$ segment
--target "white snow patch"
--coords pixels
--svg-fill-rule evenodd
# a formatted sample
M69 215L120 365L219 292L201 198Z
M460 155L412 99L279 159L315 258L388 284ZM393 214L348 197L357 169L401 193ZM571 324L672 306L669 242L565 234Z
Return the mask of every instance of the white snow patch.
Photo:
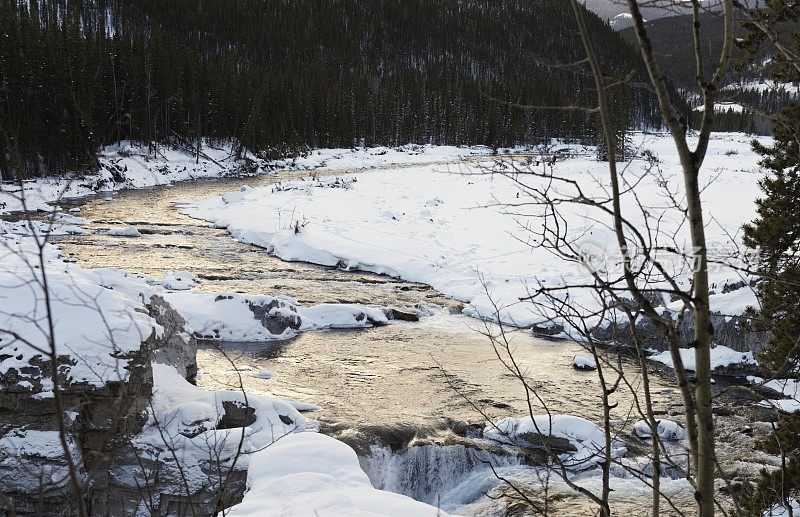
M147 290L146 284L136 281L137 287L121 285L116 289L100 280L107 270L90 271L63 261L55 247L47 244L43 250L44 275L40 268L36 244L31 237L6 234L0 236L0 328L0 374L16 369L20 380L41 385L35 388L40 397L49 397L53 386L49 376L36 368L37 373L25 373L31 362L42 361L53 344L58 355L68 356L67 362L61 367L68 382L99 386L111 381L127 380L129 372L127 366L131 357L151 335L160 335L162 329L146 314L142 298L135 295ZM49 314L43 283L46 279L51 310ZM123 276L118 273L115 280L122 280ZM50 320L53 326L52 335L49 329Z
M723 345L717 345L711 349L711 370L737 364L757 364L752 352L739 352ZM696 371L695 353L695 349L680 349L679 353L685 369L692 371ZM674 368L672 358L669 351L665 351L648 357L649 359L666 365Z
M800 380L794 379L773 379L763 384L764 386L782 394L786 398L770 400L761 402L762 405L767 405L772 406L783 412L792 413L800 411Z
M174 463L170 449L177 451L190 489L196 490L208 481L208 476L203 470L204 463L219 460L224 468L234 463L241 468L246 468L253 454L291 433L305 431L306 425L304 418L292 404L286 401L258 394L221 390L209 391L196 387L184 379L173 366L153 363L153 387L151 408L148 421L143 430L132 439L132 443L142 454L158 460L168 469ZM246 427L219 429L218 424L225 413L224 402L254 409L255 421Z
M668 441L677 441L685 439L687 435L684 429L677 423L673 421L665 419L657 419L657 434L660 439ZM652 430L646 420L639 420L634 425L635 434L642 439L648 439L652 438Z
M72 225L84 225L88 223L86 219L72 215L68 213L56 213L52 216L54 221L60 223Z
M141 235L138 229L132 226L128 226L121 228L116 228L108 230L105 234L109 236L126 237L140 237Z
M360 328L370 326L374 324L388 324L388 319L382 310L359 305L345 304L320 304L311 307L298 309L302 320L301 330L314 330L334 328Z
M531 249L521 225L537 223L538 207L516 205L511 211L496 205L500 202L515 203L523 193L510 177L482 174L483 169L467 162L454 167L422 166L372 172L352 177L290 182L279 186L246 189L214 198L184 203L181 212L213 222L217 227L226 228L237 240L258 245L286 260L302 261L386 274L429 285L448 296L467 302L466 313L475 317L495 319L495 302L504 322L525 327L548 321L554 314L540 315L528 301L521 301L540 283L553 286L590 281L590 274L578 264L566 264L544 248ZM714 135L702 172L703 194L710 221L706 234L712 252L723 256L733 247L729 235L736 235L743 223L756 217L754 200L759 194L758 156L750 149L751 135L735 134ZM609 275L617 266L610 231L592 219L604 217L583 207L564 208L568 226L582 242L608 259ZM601 197L607 192L608 167L588 154L577 154L557 164L553 175L577 181L586 195ZM637 184L637 196L654 218L659 218L661 236L677 233L680 246L688 242L682 212L665 208L662 188L652 173ZM677 154L667 136L640 135L640 145L657 153L668 185L680 193L680 170ZM731 314L742 314L745 292L712 297L712 310L719 302ZM624 171L624 182L635 183L648 165L636 159ZM590 309L596 302L586 289L569 293L576 303ZM632 195L626 195L622 205L635 224L641 217ZM681 282L689 282L683 261L673 256L673 264L661 257L661 263L673 266ZM716 283L735 275L735 271L721 267L711 272L711 281ZM518 180L529 183L539 181L520 175Z
M793 499L790 503L791 507L791 513L785 505L779 505L774 507L764 512L764 517L788 517L791 515L795 516L800 515L800 503L797 499Z
M188 290L196 286L201 283L201 280L193 273L186 271L182 271L178 272L166 272L164 276L158 283L165 288L171 290Z
M38 430L17 428L12 430L0 438L0 458L17 457L24 454L49 459L61 459L64 455L58 431L44 431ZM69 445L75 445L71 437L68 437ZM77 446L76 449L79 453Z
M578 470L589 468L604 460L605 452L605 435L602 430L592 422L581 417L570 415L536 415L533 419L529 416L521 418L506 417L496 422L488 424L484 429L484 438L506 444L524 446L526 441L534 446L542 446L537 441L539 436L548 436L567 439L577 451L561 454L562 459L567 467ZM611 454L613 458L623 457L627 450L621 443L613 442Z
M0 486L6 488L17 487L33 491L62 489L67 487L69 474L58 432L16 428L10 430L0 438ZM74 461L81 465L81 448L69 433L66 440Z
M800 93L800 83L787 83L777 82L771 79L762 79L728 84L722 89L725 91L752 91L761 93L770 92L786 93L791 98L796 98Z
M157 155L150 154L148 146L122 141L117 145L107 146L99 152L100 169L98 173L65 175L58 177L42 178L19 185L0 182L0 213L22 210L24 205L30 211L52 211L51 203L103 193L104 201L114 201L110 193L127 189L134 189L173 184L180 181L238 175L269 174L279 169L310 170L324 167L330 170L350 170L395 165L405 165L458 160L468 156L491 154L491 149L482 146L468 147L410 145L394 148L321 149L310 152L305 156L270 161L261 159L248 153L237 162L232 146L226 145L219 147L204 146L198 163L196 155L164 146L159 146ZM71 208L70 212L79 212L80 208Z
M589 354L583 353L579 353L574 356L573 361L573 366L578 369L583 370L593 370L597 369L597 365L595 360L593 356Z
M178 310L198 336L207 339L240 342L257 342L288 339L294 336L297 331L305 331L329 329L366 328L378 324L388 324L388 319L382 310L359 305L343 304L321 304L309 307L301 307L293 300L289 298L233 293L213 294L185 291L164 294L165 299ZM296 320L296 324L280 333L274 334L255 313L254 308L258 311L264 311L271 317L282 317L289 320Z
M747 109L747 108L738 103L730 102L720 102L714 104L714 111L718 113L725 113L730 112L737 113L741 113ZM705 111L705 106L700 106L695 108L695 111L701 112Z
M186 291L166 293L165 298L186 320L197 336L209 339L237 342L255 342L286 339L293 337L296 333L290 328L279 334L272 334L256 316L251 307L262 308L272 305L282 304L285 306L272 309L271 314L300 318L291 300L263 295L229 294L214 294Z
M306 432L286 436L252 457L248 474L248 489L242 502L225 512L232 517L247 517L333 515L360 517L394 516L399 517L446 517L448 514L434 507L399 494L375 489L360 466L356 453L347 445L325 435Z

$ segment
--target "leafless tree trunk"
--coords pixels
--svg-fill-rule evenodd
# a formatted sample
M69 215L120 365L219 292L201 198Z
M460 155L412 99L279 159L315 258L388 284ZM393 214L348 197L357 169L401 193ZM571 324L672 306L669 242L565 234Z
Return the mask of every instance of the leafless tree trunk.
M690 435L696 432L696 448L693 452L693 460L696 470L696 494L701 516L708 517L714 515L714 481L716 464L712 407L710 347L714 330L710 321L708 263L703 212L698 176L706 153L714 119L714 103L729 66L733 42L733 0L723 0L724 42L714 73L709 80L705 76L701 35L700 0L692 0L694 55L698 85L701 91L704 109L696 148L692 151L687 142L686 134L671 103L665 79L657 62L637 0L627 0L644 62L657 97L664 121L673 138L682 165L689 229L694 256L694 269L691 305L693 319L696 366L696 380L694 384L695 425L689 428ZM687 419L687 426L694 424Z
M691 284L684 289L655 255L662 250L645 206L638 204L645 223L636 223L623 212L622 196L631 193L635 197L636 185L624 184L618 165L606 94L609 87L619 83L619 79L604 75L593 48L581 7L577 0L570 0L588 65L597 93L597 107L585 109L587 113L599 113L608 154L608 199L592 199L576 181L533 170L521 171L512 165L511 172L502 172L534 200L529 203L543 207L545 223L537 238L541 245L569 261L581 262L582 253L566 228L567 222L559 212L560 207L569 204L592 207L607 216L621 260L620 277L606 278L593 270L591 284L556 287L540 286L530 299L544 296L562 319L567 314L573 314L573 323L598 360L590 328L579 329L588 319L556 305L564 302L554 293L572 288L591 288L611 302L598 310L620 309L627 317L645 380L644 406L641 412L653 435L653 516L660 512L660 468L662 455L658 442L658 423L653 412L643 348L637 335L636 324L642 318L649 319L662 335L670 352L683 405L689 450L689 462L684 474L694 488L699 515L706 517L713 515L717 504L714 487L717 464L715 452L711 382L711 342L714 331L711 324L709 300L708 254L699 174L707 151L714 120L714 104L729 66L733 40L733 0L723 0L724 44L711 77L706 79L701 40L700 0L692 0L694 56L698 85L702 95L704 110L696 146L690 149L685 129L671 101L669 86L660 69L637 2L627 0L649 81L649 87L657 96L664 121L677 150L682 171L681 186L686 199L680 204L671 196L677 210L684 215L692 248L681 256L691 262ZM689 345L695 352L695 377L690 377L680 356L680 327L685 318L691 318L694 339ZM666 294L681 300L683 307L677 314L661 313L651 299ZM605 516L608 511L607 482L601 494L592 494ZM598 372L605 395L616 386L604 383L603 361L598 361ZM527 184L520 174L539 180L544 186ZM643 255L644 263L636 264L632 258L635 251ZM560 187L572 189L573 195L564 194ZM604 398L604 408L610 403ZM619 373L624 383L624 372Z

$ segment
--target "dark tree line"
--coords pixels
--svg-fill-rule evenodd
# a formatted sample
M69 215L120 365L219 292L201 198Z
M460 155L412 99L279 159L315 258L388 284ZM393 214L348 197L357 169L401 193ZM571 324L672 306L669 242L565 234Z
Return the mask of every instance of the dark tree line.
M265 156L293 154L309 148L413 143L511 145L557 136L593 138L594 119L584 112L549 109L521 109L513 104L540 106L593 105L590 78L547 65L581 60L573 17L567 3L559 0L378 0L367 2L349 0L0 0L0 172L4 178L36 176L66 170L83 170L95 168L97 148L124 139L191 149L203 138L211 142L236 142L238 153L246 149ZM603 61L624 72L640 67L637 54L598 17L586 13ZM660 124L653 95L642 90L626 90L632 110L626 123L652 127Z
M694 20L692 14L661 17L645 23L654 48L662 62L665 73L677 84L684 87L693 87L697 85L694 55L694 44L691 37ZM707 56L718 56L724 44L724 28L721 13L701 13L700 22L702 38L701 48ZM637 45L636 35L633 27L627 27L618 32L633 45ZM712 59L704 62L706 75L712 71L715 64ZM745 33L737 21L735 36L740 37ZM740 58L742 53L737 49L734 54L734 58ZM734 77L731 70L728 81Z

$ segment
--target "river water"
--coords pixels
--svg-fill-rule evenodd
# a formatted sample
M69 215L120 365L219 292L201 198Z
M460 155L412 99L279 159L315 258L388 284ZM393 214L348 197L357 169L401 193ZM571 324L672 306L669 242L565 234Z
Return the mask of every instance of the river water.
M203 280L200 290L211 292L242 292L291 296L302 304L332 302L415 308L429 315L416 322L394 322L388 326L352 331L306 332L287 342L203 344L198 352L199 386L240 389L240 380L246 390L314 403L321 409L306 416L322 423L322 429L345 438L349 431L369 429L373 438L398 427L421 434L478 428L485 422L476 406L491 418L527 415L526 394L519 381L500 364L480 322L459 314L460 303L446 298L426 286L381 276L281 261L261 249L234 241L226 231L179 214L175 205L182 200L203 198L238 189L241 185L260 186L304 175L287 171L276 176L189 182L167 187L121 192L111 202L96 197L82 202L80 216L90 221L87 235L60 238L64 253L86 267L117 267L159 279L166 271L191 271ZM505 506L480 495L493 484L493 474L469 481L476 462L464 458L465 448L428 450L414 456L413 475L401 470L412 468L387 449L375 450L362 461L375 484L436 503L450 497L444 508L474 514L504 513ZM512 333L512 345L517 359L551 412L575 414L600 423L602 411L596 374L572 369L572 358L581 348L571 343L541 340L521 331ZM748 417L731 415L717 422L727 440L720 445L721 457L730 448L730 468L757 457L744 434L738 432ZM678 392L670 376L656 371L653 379L657 413L682 421ZM629 390L621 388L614 398L619 404L612 417L619 427L629 422L620 438L636 441L627 435L637 417ZM631 490L614 494L615 509L636 515L646 513L646 490ZM585 515L592 509L582 500L563 496L557 506L559 514ZM135 225L142 237L112 237L103 235L108 229ZM435 479L419 482L419 468ZM690 492L677 498L689 505ZM257 374L266 371L275 372L272 378Z

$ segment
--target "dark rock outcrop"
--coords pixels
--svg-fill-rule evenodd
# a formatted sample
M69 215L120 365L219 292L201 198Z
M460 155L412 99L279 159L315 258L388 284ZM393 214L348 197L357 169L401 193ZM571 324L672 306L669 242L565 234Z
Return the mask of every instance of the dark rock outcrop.
M719 314L712 314L711 319L714 328L713 343L724 345L739 352L752 352L757 353L764 348L771 338L768 332L757 332L747 328L747 319L739 316L727 316ZM645 318L641 318L637 323L638 332L644 348L660 351L667 350L667 343L665 337L653 323ZM598 340L617 343L625 346L634 347L634 342L627 323L594 330L594 335ZM685 314L679 329L679 342L684 346L688 346L693 340L693 320L690 314Z
M275 298L267 303L248 302L248 306L255 317L271 334L278 335L283 334L287 329L298 330L302 322L295 306L283 300Z
M739 315L728 315L715 312L710 316L713 329L712 343L726 346L737 351L758 353L767 345L771 338L771 333L749 329L749 318ZM637 322L638 333L644 348L659 351L667 350L667 342L663 335L650 320L641 316ZM627 322L594 330L594 337L602 342L606 342L633 348L634 344ZM685 313L680 323L678 340L681 346L686 348L693 340L693 319L690 313ZM719 293L726 294L742 289L749 289L753 287L741 281L711 287ZM664 307L663 300L655 296L651 301L655 307L659 307L674 320L678 316ZM736 365L726 369L726 374L751 373L749 367L745 367L741 372L736 372Z
M0 478L6 479L1 492L12 500L16 514L70 515L74 512L68 484L65 476L68 472L59 440L57 412L52 397L42 396L44 383L51 369L50 361L37 356L32 361L26 379L33 385L26 389L16 382L15 371L9 370L0 380L0 440L13 441L16 447L0 449ZM104 471L109 461L131 436L140 431L146 422L146 412L152 390L152 372L151 361L153 350L162 346L162 341L153 334L136 351L120 358L127 359L127 379L110 382L100 386L87 383L73 383L63 374L59 380L61 398L67 438L75 449L75 467L88 487L87 492L106 489L95 482L95 473ZM19 470L34 472L50 471L53 475L52 479L62 479L63 483L43 489L42 483L31 477L16 475ZM56 448L50 456L41 456L37 442L33 437L48 442ZM59 364L69 364L73 359L68 356L60 356Z
M155 348L153 356L153 360L158 363L174 365L187 380L193 382L197 374L196 347L195 339L186 330L186 321L172 306L159 296L152 296L150 304L150 312L156 322L164 328L164 336L162 346Z
M420 318L419 312L415 310L411 309L406 309L394 307L388 307L383 309L384 314L386 315L387 319L392 320L415 322L418 322Z
M163 329L162 335L151 334L139 349L120 359L128 359L126 379L99 386L83 383L72 383L62 377L60 390L67 428L67 437L86 499L86 506L93 515L128 515L139 514L166 515L213 514L221 497L223 508L241 500L246 481L246 468L222 469L212 460L200 466L210 480L195 490L190 501L178 468L163 459L168 452L166 447L149 446L152 450L143 450L131 440L145 427L153 386L153 361L174 365L190 381L197 373L195 339L186 331L184 319L162 298L153 296L147 310ZM0 506L19 515L72 515L76 513L69 484L68 469L60 442L53 399L41 396L51 364L38 356L25 369L25 378L30 384L19 383L20 372L10 370L0 377L0 492L5 498L0 500ZM241 427L252 423L254 410L231 403L224 406L219 425L223 428ZM227 479L226 489L221 491L221 471ZM58 363L67 364L74 359L63 355Z

